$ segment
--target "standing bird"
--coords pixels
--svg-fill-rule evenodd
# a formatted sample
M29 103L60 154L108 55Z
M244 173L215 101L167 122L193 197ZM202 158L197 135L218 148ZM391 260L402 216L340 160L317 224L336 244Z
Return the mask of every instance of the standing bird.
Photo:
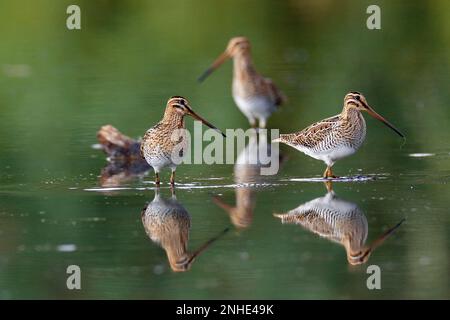
M345 249L348 263L352 265L358 265L367 262L372 252L384 242L403 223L404 218L396 225L383 233L369 245L365 245L368 234L368 225L366 217L359 207L354 203L343 200L337 197L333 191L329 191L324 197L320 197L305 203L290 211L284 214L274 214L274 216L280 218L283 224L297 224L314 233L331 241L341 244Z
M225 61L230 58L233 58L234 62L232 90L233 97L236 104L241 111L248 119L251 126L256 128L256 120L259 120L259 128L265 128L267 120L274 111L287 100L285 96L275 85L271 80L262 76L256 71L251 58L250 41L244 37L235 37L230 40L226 49L199 78L200 83Z
M175 176L175 172L177 165L181 163L181 160L185 153L188 143L185 130L184 116L189 115L209 127L217 131L225 137L223 133L207 121L195 113L191 108L187 99L180 96L173 96L168 100L163 119L154 126L147 130L142 140L140 149L141 155L154 170L155 174L155 181L156 185L160 185L160 179L159 174L162 168L169 167L172 171L170 182L174 186Z
M362 144L365 138L366 132L366 124L361 111L366 111L373 117L379 120L392 129L403 138L405 138L403 134L384 118L373 110L368 104L364 96L357 92L350 92L345 96L343 109L340 114L315 123L299 132L288 134L281 134L279 138L272 141L284 143L316 159L324 161L327 167L323 175L324 178L336 178L333 174L331 169L335 162L356 152Z

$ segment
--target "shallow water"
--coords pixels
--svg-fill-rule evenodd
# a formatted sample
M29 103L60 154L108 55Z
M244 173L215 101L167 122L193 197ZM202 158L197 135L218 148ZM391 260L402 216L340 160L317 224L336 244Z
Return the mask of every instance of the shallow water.
M0 298L288 298L449 298L450 196L449 102L449 2L421 3L381 1L384 29L370 32L365 27L365 5L358 1L327 2L299 1L224 2L192 1L180 6L170 1L102 2L82 1L83 30L71 32L65 29L65 4L39 0L24 8L18 1L3 1L0 5L0 111ZM300 225L282 222L273 214L283 214L328 193L320 176L325 165L287 147L280 148L287 158L276 175L245 182L234 180L232 165L183 165L177 171L176 201L170 202L169 173L164 173L159 195L179 209L168 237L160 232L165 248L150 239L140 214L156 197L152 174L113 180L104 188L99 180L102 168L107 165L104 153L92 148L97 130L108 122L132 137L140 136L161 117L166 99L173 95L187 95L195 110L221 129L247 126L247 122L234 105L230 95L231 63L227 63L201 85L194 80L224 48L230 36L243 33L252 40L256 67L273 79L289 98L289 103L271 118L268 125L287 133L339 112L344 94L350 90L362 91L375 109L406 133L405 144L391 131L367 116L368 135L364 146L354 155L337 163L333 171L345 178L333 183L334 196L346 203L343 209L356 206L358 220L367 221L366 246L405 218L403 224L359 266L349 265L343 244L323 237ZM179 243L169 236L189 232L186 255L194 252L210 240L219 237L194 259L186 272L173 272L166 252ZM82 289L70 291L66 286L66 266L79 265L82 272ZM367 290L367 266L378 265L381 269L381 290ZM237 197L243 201L238 211L225 210L235 206ZM364 223L350 227L364 235Z

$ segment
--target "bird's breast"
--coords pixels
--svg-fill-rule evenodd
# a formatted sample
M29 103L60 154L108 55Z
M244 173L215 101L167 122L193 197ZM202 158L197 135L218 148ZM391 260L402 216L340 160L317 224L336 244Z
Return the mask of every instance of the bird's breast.
M142 142L143 146L143 154L148 163L154 167L164 167L173 164L175 158L181 158L185 155L187 144L188 146L187 136L184 128L175 128L160 126L148 130Z

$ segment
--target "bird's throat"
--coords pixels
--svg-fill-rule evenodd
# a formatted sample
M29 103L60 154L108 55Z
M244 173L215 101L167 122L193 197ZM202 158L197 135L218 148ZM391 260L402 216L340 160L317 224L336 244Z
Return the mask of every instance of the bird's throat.
M249 52L244 52L246 53L238 53L235 57L234 55L233 62L234 66L233 69L234 77L241 80L251 78L255 72L251 56Z
M175 129L185 128L184 119L184 114L182 114L172 109L166 109L162 122L171 127Z

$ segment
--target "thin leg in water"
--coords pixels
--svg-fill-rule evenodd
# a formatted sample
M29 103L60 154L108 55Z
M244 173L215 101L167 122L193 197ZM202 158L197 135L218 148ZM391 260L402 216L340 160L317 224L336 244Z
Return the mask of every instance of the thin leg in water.
M327 166L327 168L324 173L323 176L323 177L327 179L332 178L337 178L333 173L331 167L332 166Z
M324 183L326 187L327 191L328 192L332 192L333 190L333 188L332 181L330 180L326 181Z
M267 120L264 118L260 118L259 121L259 128L263 129L266 128Z
M248 117L248 120L252 128L257 128L257 123L256 119L252 117Z
M172 171L170 179L170 183L172 187L174 186L175 182L175 171L173 168Z
M160 187L158 186L160 186L160 181L159 172L155 172L155 182L156 186Z

